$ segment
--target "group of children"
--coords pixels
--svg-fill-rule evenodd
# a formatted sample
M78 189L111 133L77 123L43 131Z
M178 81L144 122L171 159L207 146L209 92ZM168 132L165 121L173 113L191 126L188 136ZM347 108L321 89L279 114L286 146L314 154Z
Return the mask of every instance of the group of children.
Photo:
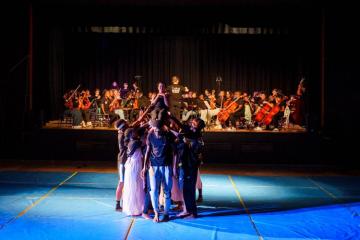
M118 133L119 152L118 159L119 181L116 192L116 210L122 211L127 215L136 216L141 215L146 219L151 219L149 212L153 211L153 222L169 221L169 212L172 202L178 203L176 210L181 210L177 217L192 218L197 218L197 201L202 201L202 188L199 173L199 167L202 161L204 143L202 139L202 131L205 126L204 121L199 118L192 119L187 123L182 123L175 117L170 114L168 110L169 103L164 84L158 83L158 95L153 100L150 106L151 112L151 120L145 122L140 120L129 126L125 120L119 120L114 123ZM196 201L196 187L199 189L199 195ZM160 216L161 204L163 208L163 214L161 219Z

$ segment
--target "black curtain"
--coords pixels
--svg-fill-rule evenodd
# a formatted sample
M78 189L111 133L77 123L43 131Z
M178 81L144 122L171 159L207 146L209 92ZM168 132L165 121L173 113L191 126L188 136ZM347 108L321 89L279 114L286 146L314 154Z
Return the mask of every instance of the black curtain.
M216 88L216 76L221 76L223 80L223 89L248 91L261 90L269 91L273 88L279 88L290 94L294 92L299 76L305 69L303 58L304 53L300 47L294 48L293 42L286 36L248 36L244 37L223 35L185 36L162 36L140 35L135 36L115 34L79 33L72 33L67 36L65 50L65 72L67 88L76 87L78 83L90 89L98 88L110 88L113 81L121 83L125 81L131 82L136 74L144 76L141 84L145 92L154 89L157 81L169 83L171 75L179 75L182 80L183 84L196 91L201 91L206 88Z

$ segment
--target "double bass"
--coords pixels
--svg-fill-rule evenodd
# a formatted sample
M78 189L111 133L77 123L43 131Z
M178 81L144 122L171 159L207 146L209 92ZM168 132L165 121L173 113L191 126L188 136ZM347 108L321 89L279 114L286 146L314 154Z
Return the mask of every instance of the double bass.
M298 125L302 125L304 120L304 110L305 106L304 101L302 96L305 91L304 84L304 79L301 79L300 83L298 84L296 96L295 96L293 102L292 100L292 105L293 111L290 116L290 119L291 117L293 123Z

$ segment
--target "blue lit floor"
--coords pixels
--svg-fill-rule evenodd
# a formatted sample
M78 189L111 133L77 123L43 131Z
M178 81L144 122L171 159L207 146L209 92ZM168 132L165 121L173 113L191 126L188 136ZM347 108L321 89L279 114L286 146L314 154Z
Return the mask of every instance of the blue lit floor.
M169 239L173 240L223 239L360 239L360 177L273 177L214 175L202 175L204 190L204 202L199 205L200 218L194 220L174 219L167 223L156 224L151 221L140 218L131 218L114 211L114 194L118 175L101 173L29 172L0 172L0 239L100 239Z

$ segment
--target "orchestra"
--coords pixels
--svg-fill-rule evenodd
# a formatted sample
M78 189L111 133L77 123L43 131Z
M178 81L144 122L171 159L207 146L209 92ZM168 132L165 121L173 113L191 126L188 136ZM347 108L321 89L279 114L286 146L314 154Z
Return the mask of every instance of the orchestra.
M239 91L220 90L220 91L205 89L203 93L194 91L180 84L179 76L172 76L171 83L167 88L160 82L158 86L159 93L151 92L145 95L136 83L129 85L126 81L121 88L106 89L102 92L97 88L92 96L88 89L81 89L80 85L75 89L67 91L63 96L65 109L64 114L73 117L73 128L90 128L94 127L93 121L98 117L109 120L107 124L110 128L117 119L126 119L129 123L137 121L144 113L147 108L152 107L145 113L150 115L148 119L162 118L167 112L179 119L184 123L199 116L206 124L206 129L225 130L245 129L258 131L267 130L277 131L286 130L292 127L298 129L304 129L305 125L304 96L305 90L304 80L300 81L296 93L291 95L286 95L279 89L275 89L268 95L263 91L256 91L251 94Z

